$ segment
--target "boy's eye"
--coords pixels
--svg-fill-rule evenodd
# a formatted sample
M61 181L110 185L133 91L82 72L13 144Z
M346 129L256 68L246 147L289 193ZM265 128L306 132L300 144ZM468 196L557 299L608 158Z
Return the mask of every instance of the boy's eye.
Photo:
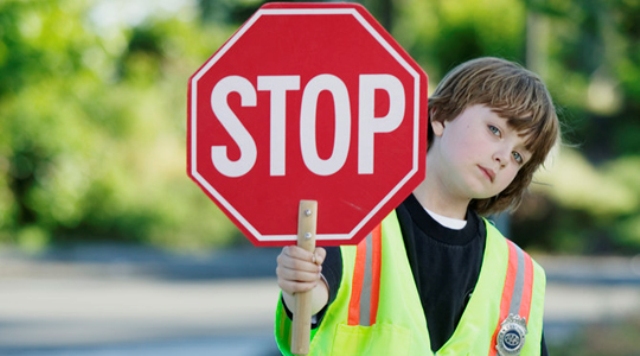
M517 163L522 164L524 160L522 156L517 152L513 152L512 155L516 161Z
M489 125L488 127L489 129L494 135L499 136L500 136L500 130L496 127L492 125Z

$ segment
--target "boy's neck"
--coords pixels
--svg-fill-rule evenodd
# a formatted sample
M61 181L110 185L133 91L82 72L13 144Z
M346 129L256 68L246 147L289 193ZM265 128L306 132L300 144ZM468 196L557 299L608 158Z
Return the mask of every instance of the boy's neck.
M412 192L420 204L426 209L440 215L451 218L465 220L468 207L470 200L459 200L453 199L445 194L443 194L443 190L431 181L428 174L427 178Z

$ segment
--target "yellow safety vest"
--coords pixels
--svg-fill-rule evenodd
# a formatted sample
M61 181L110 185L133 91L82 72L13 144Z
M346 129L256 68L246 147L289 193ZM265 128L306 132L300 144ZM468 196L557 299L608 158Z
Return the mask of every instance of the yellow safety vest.
M452 336L435 354L431 350L427 323L409 263L395 210L364 240L356 246L342 246L343 275L336 299L328 308L319 328L311 330L309 355L365 355L369 356L414 355L460 356L465 355L497 355L500 348L500 355L540 356L545 282L544 270L515 244L505 238L486 220L487 240L479 277L474 291ZM291 323L280 300L276 312L275 333L278 346L284 355L292 355L290 349Z

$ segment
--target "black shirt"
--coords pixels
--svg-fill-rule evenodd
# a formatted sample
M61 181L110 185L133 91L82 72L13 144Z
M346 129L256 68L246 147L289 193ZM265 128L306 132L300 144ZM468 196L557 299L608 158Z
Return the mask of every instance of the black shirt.
M453 334L478 280L486 239L486 228L483 221L476 213L471 211L467 213L465 227L459 230L450 229L441 225L431 217L413 195L410 195L396 210L408 257L428 325L431 347L434 352L440 349ZM323 272L329 287L329 304L335 300L340 282L342 270L342 261L339 247L327 248L327 256L323 264ZM543 335L541 354L548 355ZM324 310L318 314L317 324L321 322Z

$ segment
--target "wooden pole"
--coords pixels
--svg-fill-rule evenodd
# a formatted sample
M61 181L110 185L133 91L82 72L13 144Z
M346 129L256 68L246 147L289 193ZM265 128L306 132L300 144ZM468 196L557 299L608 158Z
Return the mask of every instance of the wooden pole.
M295 293L295 303L293 313L293 326L291 344L291 351L296 355L308 355L309 348L311 321L312 291ZM317 201L307 200L301 200L299 205L298 224L297 245L308 251L313 253L315 249L315 245L317 214Z

